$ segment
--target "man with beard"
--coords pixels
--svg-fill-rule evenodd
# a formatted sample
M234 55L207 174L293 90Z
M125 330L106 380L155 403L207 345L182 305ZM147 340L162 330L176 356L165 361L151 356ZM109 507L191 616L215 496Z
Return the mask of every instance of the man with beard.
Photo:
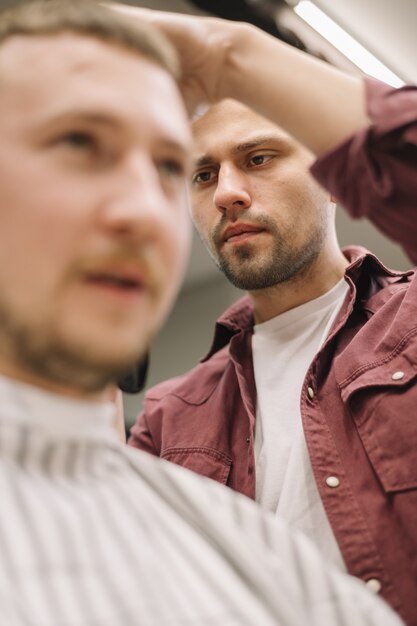
M215 624L230 626L325 624L400 624L399 618L359 582L328 567L310 543L262 514L253 503L193 474L121 445L113 427L114 405L107 400L116 380L142 355L170 308L183 271L190 234L185 186L190 140L189 127L176 81L178 66L174 50L157 32L121 18L96 3L50 1L25 3L0 17L0 178L2 191L0 217L0 495L0 623L9 626L169 626Z
M377 82L348 77L246 25L139 11L140 15L161 27L181 52L184 69L183 87L191 102L205 101L211 104L206 113L194 121L194 154L191 181L192 213L195 225L216 264L234 285L250 292L218 318L213 343L207 356L189 373L151 388L128 443L214 479L254 499L294 527L303 531L337 567L358 577L387 599L412 625L417 626L416 594L417 590L417 484L415 476L417 437L415 423L417 355L416 298L417 283L412 272L388 271L374 255L356 246L340 251L335 234L333 195L355 216L366 216L404 247L412 259L417 260L416 199L417 90L411 86L397 91ZM308 168L331 193L324 191L310 176Z

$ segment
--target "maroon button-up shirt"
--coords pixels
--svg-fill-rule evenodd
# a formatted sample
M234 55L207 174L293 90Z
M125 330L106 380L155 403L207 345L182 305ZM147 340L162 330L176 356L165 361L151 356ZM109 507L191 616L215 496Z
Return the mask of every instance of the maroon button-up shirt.
M302 420L313 471L326 512L349 572L365 580L377 579L381 585L381 593L410 626L417 626L417 280L412 272L401 273L388 270L371 254L360 248L350 248L344 252L350 262L345 277L351 289L328 337L308 369L300 399ZM156 386L146 394L144 410L133 429L129 443L223 483L251 498L255 498L255 473L253 445L256 399L251 350L253 315L249 298L242 298L218 320L213 344L208 356L189 373ZM417 261L417 88L393 90L373 81L367 81L368 107L373 124L315 163L312 172L355 216L367 216L381 229L404 246L411 258ZM340 482L336 488L328 485L325 479L336 476Z

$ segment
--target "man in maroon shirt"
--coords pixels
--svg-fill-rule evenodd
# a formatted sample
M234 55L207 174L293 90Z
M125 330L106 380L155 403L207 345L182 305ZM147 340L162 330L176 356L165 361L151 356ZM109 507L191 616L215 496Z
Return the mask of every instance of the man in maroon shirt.
M341 253L335 239L329 198L306 175L311 152L317 158L310 171L355 217L367 216L384 232L403 245L411 258L417 261L417 178L415 171L417 148L417 89L410 87L396 91L373 81L361 81L344 75L279 43L248 26L140 12L160 25L178 46L183 56L185 92L191 102L204 99L214 103L230 96L242 102L219 102L195 123L196 163L192 181L193 218L216 263L234 283L250 292L220 317L208 356L189 373L151 388L128 443L212 478L262 502L264 483L256 479L262 464L262 433L257 430L260 413L267 433L273 418L269 392L274 393L277 418L281 419L281 397L288 395L284 381L294 382L299 361L283 360L280 348L275 351L282 363L279 376L261 389L257 371L266 371L262 343L256 347L257 328L272 323L285 355L290 354L282 316L300 324L310 350L317 345L307 363L302 353L299 395L286 401L292 415L302 423L303 437L295 429L290 438L287 457L273 505L279 515L281 499L290 507L293 484L296 514L300 512L300 483L304 482L305 504L320 541L324 527L322 546L341 567L366 581L370 589L383 595L410 625L417 626L417 474L416 379L417 373L417 283L412 272L401 273L388 270L369 252L355 247ZM306 304L308 316L322 312L308 307L323 297L327 307L310 343L303 315L293 318ZM278 463L283 453L282 441L276 441L277 458L269 451L266 465ZM297 460L304 462L303 443L308 455L304 476L296 476ZM328 294L340 288L335 301Z

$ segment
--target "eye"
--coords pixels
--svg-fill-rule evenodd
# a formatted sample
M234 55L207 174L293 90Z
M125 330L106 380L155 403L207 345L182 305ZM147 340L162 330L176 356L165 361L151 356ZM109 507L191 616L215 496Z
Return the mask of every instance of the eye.
M259 154L251 157L248 162L249 167L254 167L261 166L270 161L273 157L273 155Z
M202 171L193 175L192 180L192 184L199 185L201 185L212 181L216 174L212 171Z
M92 134L86 132L80 131L72 131L67 133L62 137L60 139L60 143L65 144L78 149L93 149L97 148L97 142L95 138Z
M53 147L59 149L65 161L75 166L102 168L110 166L114 162L117 157L118 151L118 142L114 139L100 132L89 130L81 130L76 129L63 132L53 140Z

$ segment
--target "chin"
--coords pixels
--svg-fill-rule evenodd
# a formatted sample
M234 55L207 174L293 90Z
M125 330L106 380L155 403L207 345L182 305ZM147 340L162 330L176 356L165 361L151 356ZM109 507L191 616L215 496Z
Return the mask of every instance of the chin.
M129 358L129 355L136 354L142 350L145 350L149 338L154 336L155 332L154 325L150 328L150 324L145 325L141 321L136 319L130 323L122 324L117 321L100 325L99 323L76 327L73 326L62 333L61 338L68 346L78 346L85 351L89 351L93 355L108 360L113 358L118 359Z
M146 354L150 341L144 336L138 337L137 328L129 332L119 333L109 331L105 333L92 333L88 336L82 335L61 337L61 340L49 345L45 352L45 356L50 355L53 360L77 366L81 369L89 370L93 376L95 370L98 374L108 372L110 376L116 378L126 372Z
M103 346L95 350L90 350L91 362L96 363L99 368L100 363L105 367L114 368L119 370L124 368L127 369L133 364L137 362L147 352L148 342L142 342L139 344L131 341L129 345L120 344L111 346L107 344L103 350Z

